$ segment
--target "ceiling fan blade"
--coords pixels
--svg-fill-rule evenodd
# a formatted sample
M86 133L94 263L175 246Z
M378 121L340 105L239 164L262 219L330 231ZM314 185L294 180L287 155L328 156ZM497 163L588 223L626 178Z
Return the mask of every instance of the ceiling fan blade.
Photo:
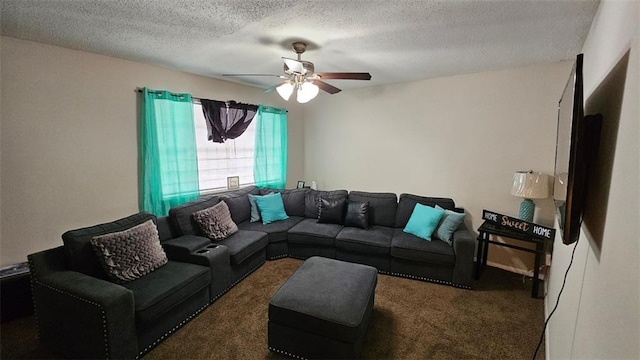
M358 80L370 80L372 76L368 73L360 72L323 72L319 73L314 73L322 79L326 80L327 79L335 79Z
M316 85L321 89L326 92L330 94L335 94L341 91L341 89L340 89L320 80L312 80L311 82Z
M222 76L264 76L275 77L284 78L282 75L268 74L222 74Z
M290 70L288 71L295 73L304 74L307 72L306 71L302 62L297 60L283 57L282 58L284 60L285 66Z

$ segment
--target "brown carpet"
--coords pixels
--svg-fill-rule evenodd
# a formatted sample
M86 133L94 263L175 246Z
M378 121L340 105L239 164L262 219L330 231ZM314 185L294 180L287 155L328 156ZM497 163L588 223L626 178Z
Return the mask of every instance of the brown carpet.
M522 276L488 267L481 279L474 284L474 291L379 274L372 320L364 344L363 357L367 359L531 359L543 326L543 300L530 298L530 289L523 284ZM267 308L270 297L302 262L288 258L268 262L146 355L143 359L282 359L280 355L269 352L267 348ZM6 359L24 358L33 359L56 357L36 342L33 316L1 324L1 358ZM544 359L544 348L540 348L537 359Z

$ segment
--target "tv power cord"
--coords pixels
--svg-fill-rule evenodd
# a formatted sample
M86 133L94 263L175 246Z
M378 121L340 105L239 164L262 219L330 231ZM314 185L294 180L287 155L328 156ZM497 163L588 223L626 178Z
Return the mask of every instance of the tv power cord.
M570 262L565 272L563 282L560 290L557 297L556 303L553 309L550 313L545 321L544 326L542 330L538 344L533 355L532 359L535 360L538 352L543 341L547 325L553 315L557 309L559 304L560 298L565 287L568 274L573 262L576 249L579 242L579 238L576 242L572 251Z

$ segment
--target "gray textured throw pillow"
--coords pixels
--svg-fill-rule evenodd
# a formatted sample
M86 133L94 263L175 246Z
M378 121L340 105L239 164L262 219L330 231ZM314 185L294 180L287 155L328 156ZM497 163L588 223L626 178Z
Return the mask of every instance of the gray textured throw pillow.
M168 259L160 243L158 231L153 219L147 221L126 230L93 237L91 242L103 268L109 277L116 282L125 282L137 279L151 272L157 268L167 263Z
M198 223L203 233L212 240L220 240L224 239L238 231L236 223L232 220L228 205L227 205L224 200L211 207L193 213L194 220Z

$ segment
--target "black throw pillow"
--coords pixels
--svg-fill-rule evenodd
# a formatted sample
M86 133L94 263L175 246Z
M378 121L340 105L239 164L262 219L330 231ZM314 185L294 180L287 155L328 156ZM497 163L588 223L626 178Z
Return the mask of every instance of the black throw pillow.
M319 213L319 217L318 222L323 223L343 224L344 211L346 200L345 198L321 198L320 201Z
M347 210L345 219L344 224L346 226L357 227L363 229L367 229L369 226L369 201L363 202L349 201L347 204Z

